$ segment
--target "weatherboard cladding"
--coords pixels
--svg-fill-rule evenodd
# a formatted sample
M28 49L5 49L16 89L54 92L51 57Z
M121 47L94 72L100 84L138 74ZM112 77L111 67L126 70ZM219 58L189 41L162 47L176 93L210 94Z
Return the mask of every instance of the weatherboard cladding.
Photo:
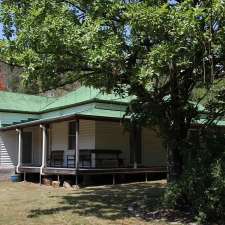
M16 93L4 92L0 92L0 128L8 127L12 127L23 124L25 125L34 124L47 121L75 115L86 116L102 117L115 118L122 118L126 110L127 104L132 98L130 97L124 98L122 99L117 96L113 94L102 94L100 90L84 87L82 87L62 97L57 98L51 97L46 97L29 95Z
M17 153L14 149L18 149L17 135L15 130L11 130L13 131L5 132L0 132L0 167L5 166L10 167L16 164L17 160Z

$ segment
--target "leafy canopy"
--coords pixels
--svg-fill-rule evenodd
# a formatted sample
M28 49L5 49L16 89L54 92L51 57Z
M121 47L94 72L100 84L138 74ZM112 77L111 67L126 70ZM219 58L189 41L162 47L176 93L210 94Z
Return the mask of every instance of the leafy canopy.
M17 64L24 66L26 70L24 77L25 81L38 82L39 89L44 89L75 80L80 79L85 83L111 89L118 85L139 85L146 91L161 92L163 88L167 91L162 92L163 97L170 93L166 87L169 85L169 71L174 70L181 77L194 83L198 80L211 79L210 67L212 57L215 62L214 67L220 65L218 73L222 73L222 57L224 57L224 48L222 44L224 37L224 4L222 0L206 1L193 1L187 0L177 4L170 4L166 1L157 1L153 0L143 1L109 1L59 0L47 1L38 0L32 1L27 0L11 1L3 0L1 4L1 19L4 25L4 32L8 40L5 48L0 49L6 61L13 61ZM183 92L188 91L184 87Z
M24 67L23 81L34 91L39 91L51 88L78 80L84 84L99 87L106 91L113 90L121 94L126 93L137 96L137 100L132 102L129 112L133 119L145 123L158 126L168 145L174 148L171 161L180 161L180 154L179 143L186 139L191 122L198 114L197 106L192 101L201 102L210 100L220 104L223 100L223 93L225 53L225 3L221 0L181 0L174 3L163 0L93 0L2 0L1 7L1 20L4 25L6 39L0 55L4 60ZM215 111L215 107L210 110Z

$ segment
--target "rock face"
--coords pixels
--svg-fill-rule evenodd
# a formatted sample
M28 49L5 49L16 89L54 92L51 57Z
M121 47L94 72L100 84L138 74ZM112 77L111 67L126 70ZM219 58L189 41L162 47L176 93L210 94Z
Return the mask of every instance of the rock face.
M6 91L6 79L5 75L2 70L0 66L0 91Z
M20 79L21 81L20 74L22 73L22 69L17 67L13 67L8 65L7 64L0 61L0 90L6 91L4 90L11 91L21 91L22 87L21 86Z
M39 95L43 96L52 97L60 97L65 95L72 91L73 91L79 88L82 85L78 82L73 82L75 83L65 85L61 87L55 88L57 89L53 89L40 93Z
M0 91L9 91L27 93L37 94L42 96L55 97L59 97L64 95L80 87L82 85L78 82L76 82L69 84L64 85L54 89L51 89L45 92L39 93L39 89L36 85L34 89L31 84L31 87L26 87L21 83L22 79L21 75L23 71L22 67L11 66L7 64L0 60Z

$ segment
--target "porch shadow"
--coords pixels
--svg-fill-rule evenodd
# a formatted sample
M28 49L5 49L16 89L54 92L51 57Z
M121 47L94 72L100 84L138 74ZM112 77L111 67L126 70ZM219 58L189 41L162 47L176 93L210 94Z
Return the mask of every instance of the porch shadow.
M73 193L68 193L63 196L50 196L50 198L60 198L60 207L45 209L35 209L30 211L29 218L39 217L45 215L52 215L58 213L69 211L77 214L81 216L93 216L104 219L115 220L131 217L139 217L144 220L147 221L154 219L159 219L163 216L164 220L173 221L184 221L188 220L183 216L185 215L180 215L176 212L176 216L169 214L161 213L162 205L161 198L165 190L165 185L159 184L153 184L151 185L143 183L127 185L120 185L95 188L87 188L72 192Z

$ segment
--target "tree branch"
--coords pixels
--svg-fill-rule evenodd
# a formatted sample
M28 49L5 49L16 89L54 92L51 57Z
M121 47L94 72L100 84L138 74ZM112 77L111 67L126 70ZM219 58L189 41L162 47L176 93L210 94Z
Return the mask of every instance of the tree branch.
M12 63L5 61L1 59L0 58L0 62L8 65L14 67L24 68L24 66L14 63Z
M74 7L78 9L80 11L84 13L86 13L86 10L82 9L81 7L74 3L68 0L55 0L60 2L64 3L62 2L69 4Z

